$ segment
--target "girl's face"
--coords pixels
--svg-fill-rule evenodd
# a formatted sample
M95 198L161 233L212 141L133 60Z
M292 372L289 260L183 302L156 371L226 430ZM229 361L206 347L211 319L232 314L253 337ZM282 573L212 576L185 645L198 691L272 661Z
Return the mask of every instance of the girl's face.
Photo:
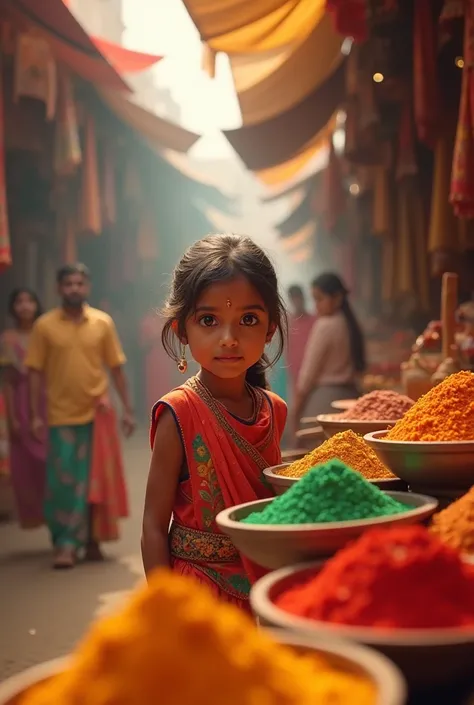
M186 321L186 341L189 345L193 357L200 366L217 377L229 379L244 375L247 370L261 358L266 343L270 342L275 328L270 326L269 316L261 297L253 286L243 276L232 280L211 285L201 296L196 305L196 311Z
M33 321L37 313L37 303L28 292L21 292L16 298L13 307L15 318L22 323L29 323Z
M312 291L317 310L318 315L323 316L331 316L341 309L342 302L342 295L334 295L334 296L327 294L317 287L313 287Z

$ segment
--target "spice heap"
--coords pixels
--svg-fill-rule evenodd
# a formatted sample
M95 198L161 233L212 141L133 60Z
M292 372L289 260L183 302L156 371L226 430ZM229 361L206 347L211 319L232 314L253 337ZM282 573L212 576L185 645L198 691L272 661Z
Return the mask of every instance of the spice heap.
M314 620L350 625L395 629L429 629L474 626L474 567L463 562L458 552L443 544L424 527L414 525L384 529L373 529L365 533L355 542L343 549L332 559L325 564L321 572L304 583L295 586L278 598L277 604L282 610Z
M375 453L362 438L352 431L348 430L335 435L305 456L279 471L278 474L289 477L302 477L314 466L327 462L335 458L341 461L368 479L393 479L394 475L384 466Z
M375 390L363 396L356 402L354 406L336 417L338 419L365 421L395 421L399 419L413 406L414 402L408 397L389 390Z
M182 703L189 705L212 705L224 702L229 705L253 705L264 701L266 705L307 705L314 702L323 705L342 704L375 705L377 697L373 683L362 676L336 669L322 657L315 655L302 656L274 642L254 625L250 618L234 607L217 601L206 588L163 569L153 576L148 587L140 588L121 612L96 624L77 651L68 670L35 689L22 700L22 705L74 705L81 702L90 705L142 705L149 702Z
M474 486L465 495L434 516L432 521L431 530L444 543L464 553L474 554Z
M450 376L419 399L405 415L387 434L386 439L397 441L422 442L474 441L474 372L462 371Z
M332 460L324 465L313 468L297 483L290 487L286 493L277 497L260 512L254 512L244 519L243 523L270 525L297 524L347 521L386 516L408 511L409 507L393 499L339 460Z

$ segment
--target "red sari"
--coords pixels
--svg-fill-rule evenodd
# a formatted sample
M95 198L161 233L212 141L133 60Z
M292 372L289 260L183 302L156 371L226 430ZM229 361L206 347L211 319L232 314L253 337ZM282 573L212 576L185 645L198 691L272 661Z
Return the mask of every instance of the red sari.
M162 398L154 407L150 437L152 448L158 421L163 409L170 408L177 422L185 451L186 465L177 491L169 537L171 567L179 573L192 576L205 583L220 597L248 609L248 596L251 584L262 572L240 555L228 538L219 532L215 519L220 510L239 504L273 496L273 492L264 481L263 468L281 463L280 441L286 420L287 411L285 402L271 392L252 388L256 411L251 423L236 418L214 399L204 385L195 377Z

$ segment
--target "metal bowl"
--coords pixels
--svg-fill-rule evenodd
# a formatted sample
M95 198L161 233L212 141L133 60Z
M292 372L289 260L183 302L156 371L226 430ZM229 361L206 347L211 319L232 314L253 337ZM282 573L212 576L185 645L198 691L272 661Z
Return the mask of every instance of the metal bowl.
M322 562L317 563L297 565L279 570L264 577L253 586L250 597L251 607L259 619L261 624L285 629L319 637L323 639L348 639L377 649L396 663L400 668L411 685L418 687L434 686L455 681L472 674L474 659L474 629L431 629L384 631L380 629L342 625L316 621L290 614L275 605L276 598L293 586L317 574L322 569Z
M405 705L407 690L402 674L390 661L371 649L342 641L323 641L317 637L271 629L266 630L273 639L300 653L314 652L328 660L334 667L344 671L359 672L374 682L378 693L377 705ZM69 658L60 658L35 666L4 681L0 686L0 705L18 705L19 700L26 695L31 688L58 675L68 667Z
M279 475L278 471L290 465L292 462L285 462L279 465L267 468L263 472L268 482L272 487L276 495L282 495L290 487L296 483L302 478L296 477L288 477L283 475ZM398 478L383 478L381 479L370 479L369 482L374 485L385 491L407 491L407 485L404 481Z
M342 400L337 400L331 403L331 407L337 410L342 412L352 408L359 399L344 399Z
M268 569L275 569L304 561L330 557L350 541L355 539L368 529L377 526L386 526L418 523L431 515L437 509L437 501L433 498L411 493L395 492L387 492L392 498L413 508L402 513L389 516L361 520L293 525L255 525L242 523L243 519L253 512L259 512L274 499L260 500L240 505L224 510L218 514L216 521L221 531L229 537L240 552L258 565Z
M312 450L320 445L324 440L324 434L323 430L321 426L315 426L298 430L295 435L300 445L307 450Z
M394 426L397 420L363 421L357 420L343 419L337 414L327 414L317 416L317 423L321 426L326 437L330 438L338 433L350 430L359 435L364 436L369 433L376 431L385 431Z
M406 442L389 440L385 438L387 431L379 431L365 435L365 440L377 454L381 460L396 476L401 478L412 487L454 490L454 495L458 489L460 494L468 490L474 483L474 441L468 442Z

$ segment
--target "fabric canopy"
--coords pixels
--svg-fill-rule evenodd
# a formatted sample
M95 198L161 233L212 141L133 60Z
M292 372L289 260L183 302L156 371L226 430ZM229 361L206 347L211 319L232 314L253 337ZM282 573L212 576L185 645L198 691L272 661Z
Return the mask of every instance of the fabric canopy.
M126 96L110 90L100 89L99 94L112 111L125 123L152 143L154 147L166 148L183 153L188 151L197 141L201 136L186 130L175 124L165 120L139 106Z
M236 130L224 131L225 136L250 171L260 171L283 164L302 152L314 137L323 130L343 101L345 94L345 64L343 61L326 81L298 104L284 113L256 125L244 126Z
M242 72L252 74L252 62L243 67L241 57L231 59L231 66L241 111L243 124L248 125L258 123L272 118L290 109L306 97L327 79L343 61L344 56L341 52L342 38L333 30L330 17L325 15L305 41L291 51L282 52L278 66L275 58L263 60L267 69L273 60L274 67L259 81L254 83L244 90L238 90L236 86L246 84L242 79ZM255 74L258 74L259 60L255 57L254 62Z
M118 44L110 42L102 38L95 37L91 37L94 44L101 53L118 72L122 75L128 73L135 73L143 71L158 63L163 57L130 50L123 47Z
M68 66L76 73L85 79L97 85L103 85L116 90L130 92L129 88L117 71L101 53L90 37L71 13L62 0L0 0L0 7L6 14L10 14L17 23L35 27L48 41L56 58Z
M284 47L305 38L322 17L325 9L325 0L258 0L253 2L248 0L184 0L185 5L203 40L214 50L230 54L254 54Z
M303 196L299 200L300 203L306 194L308 185L312 182L316 175L312 174L302 180L290 185L289 187L276 193L269 194L261 199L262 203L273 203L281 199L292 196L296 193L303 193Z

